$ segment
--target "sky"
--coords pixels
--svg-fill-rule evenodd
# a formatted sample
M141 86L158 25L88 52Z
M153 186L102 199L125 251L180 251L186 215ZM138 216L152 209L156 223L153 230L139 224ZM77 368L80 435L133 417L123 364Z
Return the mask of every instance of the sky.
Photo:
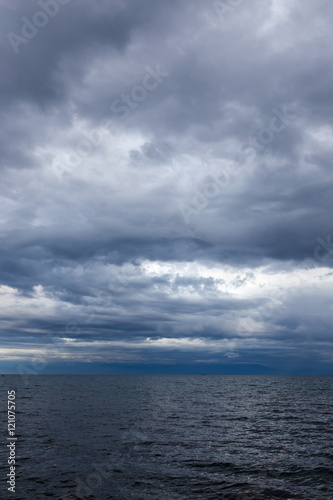
M329 0L95 0L0 0L0 101L0 193L1 197L0 228L0 311L1 323L0 368L3 373L40 374L55 373L332 374L333 251L332 190L333 123L332 46L333 3Z

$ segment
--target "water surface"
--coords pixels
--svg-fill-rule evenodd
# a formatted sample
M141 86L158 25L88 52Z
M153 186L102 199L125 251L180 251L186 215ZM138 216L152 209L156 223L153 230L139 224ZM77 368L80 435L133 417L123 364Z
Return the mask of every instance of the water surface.
M3 426L1 451L1 498L30 499L134 499L138 500L227 499L292 499L321 500L333 498L332 397L333 376L226 376L42 375L31 376L24 380L18 375L7 375L2 378L2 394L1 422ZM7 458L6 393L16 388L17 420L17 479L15 496L6 490Z

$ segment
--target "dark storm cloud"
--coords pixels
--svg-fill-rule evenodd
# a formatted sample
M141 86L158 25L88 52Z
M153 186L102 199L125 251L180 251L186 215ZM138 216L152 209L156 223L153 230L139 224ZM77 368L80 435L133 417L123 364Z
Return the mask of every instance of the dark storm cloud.
M45 11L41 6L49 6L47 1L26 3L22 0L15 2L4 2L1 25L3 33L8 36L2 40L2 50L5 60L7 72L2 75L2 95L6 102L10 99L30 99L42 106L54 98L65 99L68 89L65 85L68 75L72 77L74 85L86 73L87 67L105 46L116 52L123 52L136 31L143 30L159 12L159 7L163 10L162 3L145 0L138 2L112 2L100 1L95 7L91 2L70 0L60 7L53 19L49 15L47 24L33 32L27 43L17 44L17 57L13 56L15 52L9 33L21 36L25 34L24 27L33 25L33 17L36 13ZM61 72L61 64L65 64L69 58L71 62L68 68L70 75ZM82 60L75 62L81 54ZM50 4L58 4L56 0Z
M298 348L301 365L312 350L318 359L328 364L327 346L330 341L331 322L327 314L331 277L325 268L332 267L332 120L332 4L328 1L254 1L216 10L214 2L161 0L30 2L5 0L1 2L0 83L1 115L1 280L3 299L3 346L38 349L60 338L59 357L69 354L81 362L86 352L94 363L115 359L120 363L155 360L182 363L204 360L259 363L264 352L276 370L284 353L292 361ZM311 269L302 270L303 260L311 258ZM310 302L314 287L320 299ZM48 20L44 26L35 26L43 17Z

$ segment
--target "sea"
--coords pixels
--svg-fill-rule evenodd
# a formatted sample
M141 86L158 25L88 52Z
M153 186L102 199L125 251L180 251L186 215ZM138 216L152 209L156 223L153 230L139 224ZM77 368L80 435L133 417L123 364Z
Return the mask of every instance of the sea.
M1 472L0 499L45 500L51 498L62 500L87 499L184 500L210 500L225 499L234 500L295 499L317 500L333 499L333 489L332 376L318 376L132 375L6 375L1 377ZM9 443L15 443L15 492L7 490ZM15 391L15 442L8 436L8 391Z

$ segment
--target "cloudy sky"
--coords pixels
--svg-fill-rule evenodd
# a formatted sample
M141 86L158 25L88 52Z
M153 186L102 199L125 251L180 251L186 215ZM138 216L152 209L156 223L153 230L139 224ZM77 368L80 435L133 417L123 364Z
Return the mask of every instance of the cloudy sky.
M333 252L332 187L333 122L332 41L333 3L329 0L83 0L1 0L0 81L1 266L0 299L1 330L0 363L3 372L50 373L54 372L113 373L332 373Z

